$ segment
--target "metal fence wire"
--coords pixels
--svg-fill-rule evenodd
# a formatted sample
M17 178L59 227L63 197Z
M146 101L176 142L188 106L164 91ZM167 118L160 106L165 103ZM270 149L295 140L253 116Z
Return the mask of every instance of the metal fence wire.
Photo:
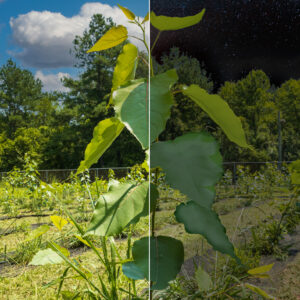
M52 169L50 170L39 170L38 169L40 181L41 180L47 183L55 182L66 182L70 181L71 177L71 175L76 173L77 169ZM118 179L127 176L131 169L131 167L115 167L111 168L91 168L88 170L89 174L90 180L93 181L97 178L108 179L109 174L109 170L113 170L116 178ZM10 172L1 172L0 175L0 180L6 176Z
M229 169L232 173L232 184L236 184L238 178L237 171L239 166L249 167L250 171L257 171L269 164L273 164L279 169L281 169L282 165L291 163L291 161L280 162L276 161L270 162L223 162L224 171ZM70 181L71 175L76 173L77 169L53 169L51 170L38 170L40 175L40 179L45 182L50 183L54 181L61 182ZM90 180L93 181L97 178L108 179L109 170L113 170L117 179L127 176L131 169L131 167L112 167L110 168L90 168L89 171ZM0 180L8 174L8 172L0 172Z
M259 171L260 170L268 165L272 165L276 167L280 171L284 165L287 165L293 161L273 161L269 162L223 162L224 171L229 169L232 173L232 184L234 185L237 183L238 177L237 171L239 166L248 167L251 172Z

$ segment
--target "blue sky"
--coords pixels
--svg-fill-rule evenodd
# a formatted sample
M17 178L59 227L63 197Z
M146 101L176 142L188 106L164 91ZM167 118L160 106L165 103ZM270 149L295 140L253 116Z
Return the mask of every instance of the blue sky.
M124 25L128 25L127 20L116 6L119 4L129 8L138 16L144 17L148 10L148 0L90 1L74 0L70 1L58 0L0 0L0 64L3 65L11 57L20 66L30 70L37 77L41 79L44 84L46 90L61 89L60 79L64 76L76 76L78 71L72 67L74 62L69 53L74 38L76 34L81 34L83 30L87 27L91 16L95 13L101 13L107 17L111 16L115 22ZM129 32L134 34L135 28L129 24Z

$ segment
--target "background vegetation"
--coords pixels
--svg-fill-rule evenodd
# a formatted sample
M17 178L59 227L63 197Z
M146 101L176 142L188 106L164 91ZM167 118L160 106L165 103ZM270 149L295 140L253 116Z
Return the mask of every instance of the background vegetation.
M1 169L11 171L3 175L0 186L0 290L5 298L60 299L147 299L147 284L144 278L160 283L139 270L139 258L146 241L149 225L147 203L129 220L121 208L131 213L140 199L148 199L147 178L141 166L135 165L125 178L116 178L111 170L106 178L90 178L87 172L77 176L72 174L66 182L42 182L37 168L76 168L82 158L84 148L91 136L93 128L99 121L113 116L112 108L108 104L113 68L121 47L98 54L85 53L113 24L110 19L106 20L100 15L95 15L86 31L74 40L73 54L77 59L77 67L82 71L77 78L64 78L64 86L70 90L64 93L42 91L42 83L28 71L20 68L10 59L0 70L1 97ZM228 169L216 187L216 201L207 208L195 203L193 207L210 213L203 226L200 221L197 228L206 227L204 231L186 230L186 219L178 216L180 208L187 207L192 201L185 203L191 195L184 195L175 189L185 187L185 183L171 187L167 183L169 170L166 164L166 178L157 168L149 172L157 190L151 197L157 203L152 212L152 239L168 241L169 248L175 238L177 245L184 244L185 252L178 255L179 267L169 278L167 266L158 273L173 280L166 280L149 295L151 299L276 299L272 295L278 295L278 299L294 299L299 293L298 267L299 255L299 160L288 166L284 164L280 170L271 162L257 172L240 166L233 175ZM176 101L165 131L161 133L160 141L173 139L190 131L207 130L219 140L225 159L231 161L276 160L279 121L283 129L284 159L291 160L298 156L299 94L299 81L291 79L278 87L272 85L267 75L262 70L253 70L244 78L236 82L225 82L218 92L241 118L249 141L257 151L241 150L228 141L208 116L183 95L177 93L182 87L175 86ZM161 58L161 64L154 62L156 73L163 73L172 68L176 69L181 83L198 85L210 93L215 87L203 64L174 48ZM101 166L132 165L143 161L143 151L126 130L97 164ZM226 226L226 233L235 249L225 250L205 235L207 227L210 232L218 221ZM106 206L108 197L111 206L103 218L102 202ZM147 76L147 68L139 67L137 73L140 77ZM159 166L162 161L154 154L164 152L154 146L152 150ZM159 255L161 263L166 252L169 260L174 259L168 250ZM143 195L139 200L137 190ZM54 270L52 263L59 263ZM186 174L175 170L178 175ZM221 252L232 255L225 257ZM278 121L278 111L282 117ZM18 172L17 166L24 172Z
M23 168L25 153L37 161L39 169L77 168L84 153L85 146L91 139L93 129L99 121L111 116L113 112L107 105L111 86L112 74L116 59L123 45L98 53L85 53L113 24L112 19L106 19L101 15L95 15L83 35L74 39L72 52L77 60L76 66L81 74L76 78L65 78L63 84L70 90L66 92L42 92L42 82L29 71L18 66L10 59L0 69L0 171L10 171L14 166ZM291 79L278 86L273 86L267 75L261 70L253 70L246 77L234 82L225 82L219 90L219 94L225 99L236 114L241 117L248 141L258 151L254 152L239 148L225 138L223 134L201 109L185 96L178 95L165 131L160 135L160 140L172 139L190 130L196 131L204 129L212 133L220 142L224 161L270 161L278 159L278 111L281 111L281 121L283 145L283 160L293 160L299 158L300 98L300 80ZM181 52L175 47L169 53L162 56L161 64L155 63L156 72L162 72L175 67L179 76L179 82L186 84L196 83L209 92L213 91L214 85L202 62ZM144 158L140 146L125 129L109 150L98 162L97 167L128 166L143 162ZM143 64L138 64L137 77L144 77L148 70Z

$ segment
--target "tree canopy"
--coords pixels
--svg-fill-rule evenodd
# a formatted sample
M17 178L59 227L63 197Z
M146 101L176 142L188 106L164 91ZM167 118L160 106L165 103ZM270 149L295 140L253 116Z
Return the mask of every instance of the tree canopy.
M72 53L76 59L76 67L79 73L78 78L64 78L63 85L69 89L65 92L44 93L42 83L29 71L18 66L10 58L0 69L0 171L10 171L14 166L21 167L26 153L39 164L39 168L52 169L77 168L84 155L85 148L93 136L93 129L100 121L113 115L112 108L108 105L111 89L112 76L117 57L123 45L97 53L85 53L107 31L114 25L111 19L105 19L101 14L93 16L89 26L81 35L74 38ZM248 75L234 82L226 82L219 88L219 94L242 120L249 144L253 146L255 151L240 149L230 142L212 120L193 101L181 94L175 94L174 98L175 102L165 130L159 135L159 140L170 140L182 135L188 131L197 131L207 130L218 139L225 161L263 161L278 160L278 112L280 112L283 144L283 160L293 160L299 157L300 99L300 80L290 79L278 87L274 86L266 74L261 70L252 70ZM178 48L174 48L162 56L159 63L154 61L154 68L157 75L175 67L179 77L178 84L197 84L209 93L215 89L214 84L204 65L196 59L180 52ZM112 167L117 166L128 166L143 162L144 156L140 145L125 128L106 154L104 154L96 166ZM139 52L140 59L136 72L137 78L148 76L148 66L141 61L149 59L145 53ZM174 90L179 87L174 85Z

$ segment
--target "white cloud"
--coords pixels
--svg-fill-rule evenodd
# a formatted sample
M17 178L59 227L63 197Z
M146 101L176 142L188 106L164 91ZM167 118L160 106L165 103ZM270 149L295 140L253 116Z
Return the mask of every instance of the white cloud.
M23 50L17 53L10 53L22 61L27 66L39 68L45 68L68 67L73 66L74 61L70 53L72 46L72 42L76 35L81 35L88 26L92 16L97 13L102 14L105 18L111 17L116 24L126 26L130 35L140 35L139 28L133 24L130 24L120 9L116 6L112 7L108 5L96 2L98 3L86 3L81 8L79 14L69 18L61 14L48 11L32 11L26 14L20 15L16 18L11 18L10 23L14 43ZM141 48L142 44L133 38L131 41Z
M63 85L61 80L65 77L71 77L70 74L60 72L56 74L45 74L41 71L37 71L35 75L35 78L41 80L43 84L43 90L48 92L53 91L59 91L64 92L68 91L68 88L65 88Z

